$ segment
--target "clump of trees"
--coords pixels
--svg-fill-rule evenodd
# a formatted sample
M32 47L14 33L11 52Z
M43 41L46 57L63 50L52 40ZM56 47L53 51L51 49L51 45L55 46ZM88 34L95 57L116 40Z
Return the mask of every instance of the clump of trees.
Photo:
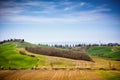
M58 49L54 48L49 48L35 47L26 47L25 49L30 52L32 52L38 54L46 55L50 56L54 56L67 58L79 60L94 61L87 55L88 54L76 52L63 50Z
M10 39L6 40L0 41L0 44L2 44L6 42L24 42L24 39Z

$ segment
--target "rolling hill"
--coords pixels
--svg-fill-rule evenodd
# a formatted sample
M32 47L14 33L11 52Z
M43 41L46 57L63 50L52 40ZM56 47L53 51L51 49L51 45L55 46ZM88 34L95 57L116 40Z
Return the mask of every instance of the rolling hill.
M97 56L105 58L113 59L114 60L118 60L119 62L120 58L120 46L113 46L115 47L107 46L92 46L94 47L90 47L87 51L87 53L93 56Z
M26 42L6 42L2 44L0 44L0 68L3 69L1 68L6 69L24 69L22 68L26 69L36 67L41 67L41 68L45 66L45 67L49 68L54 66L55 67L67 67L65 66L70 67L75 66L75 61L71 59L62 58L60 57L56 57L44 55L32 53L25 50L25 47L29 46L34 47L41 47L46 49L47 52L48 48L49 48L51 47L47 47L42 45L43 46L33 44ZM20 51L23 51L24 53L25 54L21 54ZM32 57L33 56L35 57Z
M90 56L95 62L93 62L82 60L78 60L67 58L60 57L54 56L50 56L46 55L36 54L32 52L30 52L26 50L25 51L25 47L29 46L34 47L41 47L45 49L46 49L46 51L51 47L45 46L40 46L26 42L5 42L7 43L0 44L0 68L7 69L20 69L24 68L24 69L41 68L85 68L98 69L102 68L109 69L109 66L108 65L110 61L111 63L116 69L120 69L118 66L120 66L119 61L110 60L98 57ZM115 48L110 48L114 52L119 52L119 47L113 47ZM110 51L109 50L109 48L107 48L108 49L102 51L100 48L101 52L105 51L104 52ZM93 49L91 53L88 54L93 55ZM88 49L89 53L92 47ZM20 52L21 51L25 54L21 54ZM60 50L62 49L57 49ZM97 50L96 48L95 50ZM98 49L99 51L99 48Z

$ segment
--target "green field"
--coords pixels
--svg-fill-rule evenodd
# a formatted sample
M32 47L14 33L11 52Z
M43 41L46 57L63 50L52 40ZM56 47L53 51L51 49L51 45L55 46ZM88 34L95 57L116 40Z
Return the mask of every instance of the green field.
M98 70L95 72L97 72L103 77L107 80L120 80L120 71L108 71Z
M120 46L113 47L107 46L92 46L94 47L90 47L87 51L87 53L93 56L98 56L103 58L107 58L115 60L120 60Z
M19 53L16 48L16 44L8 43L3 43L5 44L1 44L0 47L0 67L5 69L9 69L9 68L14 69L18 68L16 69L23 68L32 68L37 62L37 58L35 58L28 56L19 54Z

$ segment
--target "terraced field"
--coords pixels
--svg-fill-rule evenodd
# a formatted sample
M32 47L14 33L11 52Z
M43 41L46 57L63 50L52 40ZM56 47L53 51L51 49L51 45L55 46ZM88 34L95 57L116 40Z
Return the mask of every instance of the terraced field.
M0 80L105 80L100 74L94 71L90 70L1 70L0 73Z

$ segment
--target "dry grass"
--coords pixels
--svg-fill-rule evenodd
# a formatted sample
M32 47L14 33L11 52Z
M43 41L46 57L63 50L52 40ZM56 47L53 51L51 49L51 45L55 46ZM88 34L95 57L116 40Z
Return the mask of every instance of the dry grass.
M102 68L106 69L110 69L110 65L111 63L111 68L116 68L114 69L120 70L120 61L117 61L105 59L97 57L92 57L95 62L93 68L96 69Z

